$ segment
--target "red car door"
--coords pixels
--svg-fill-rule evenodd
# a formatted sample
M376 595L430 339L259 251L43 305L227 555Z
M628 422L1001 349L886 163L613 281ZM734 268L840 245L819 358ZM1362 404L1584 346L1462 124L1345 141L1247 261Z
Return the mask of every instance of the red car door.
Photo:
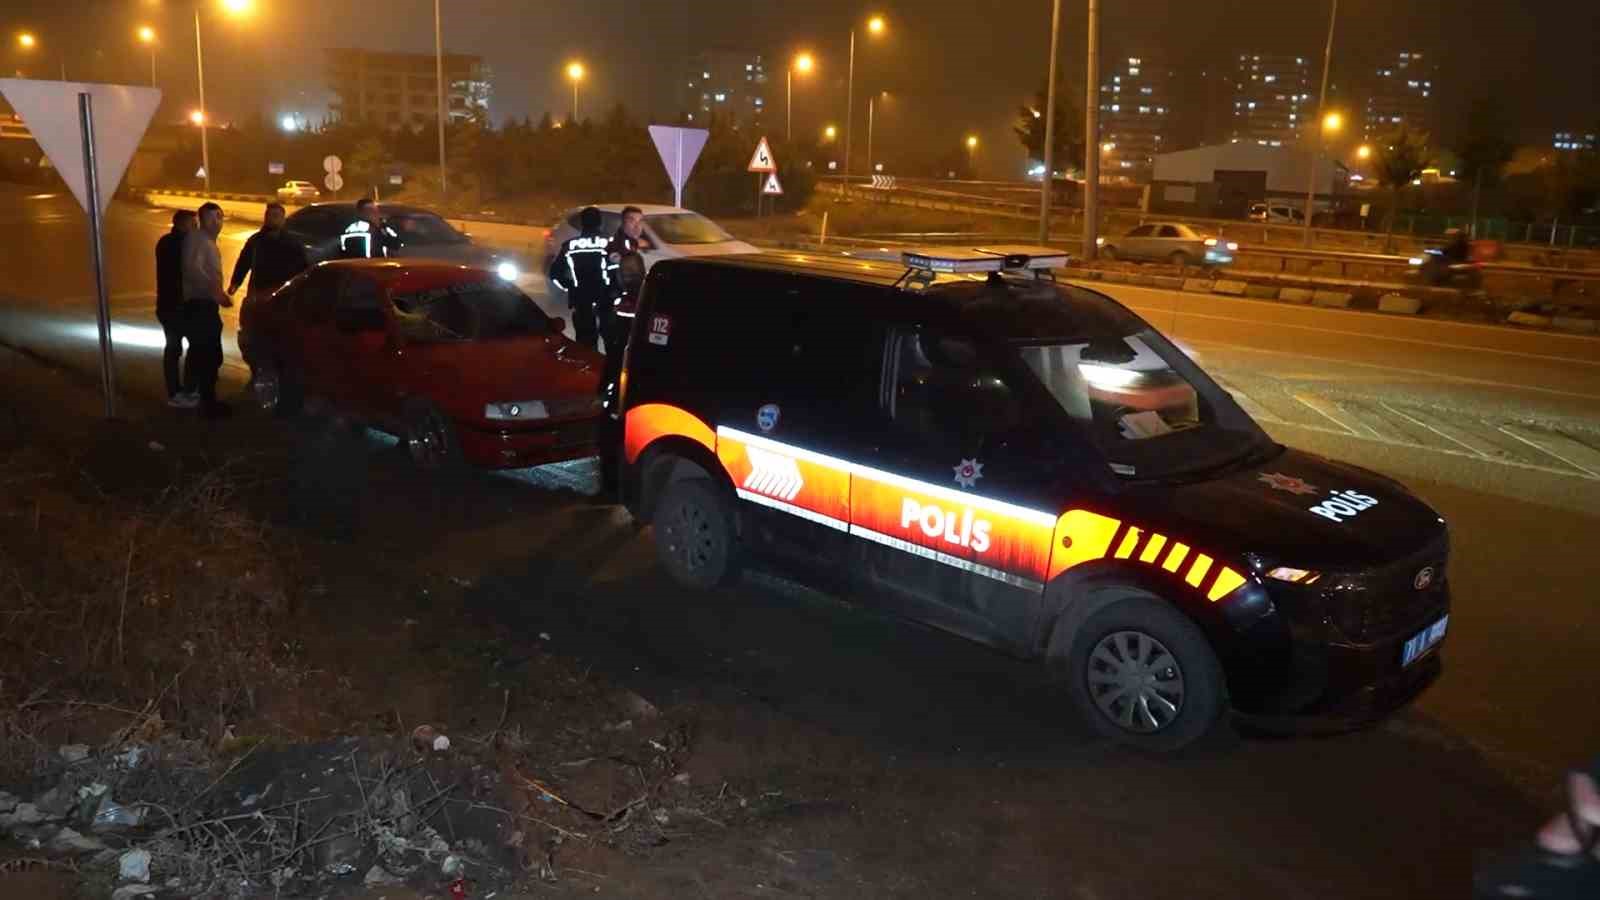
M331 375L333 327L332 312L340 281L340 273L334 269L323 268L312 272L291 296L287 314L275 339L275 348L288 377L295 378L309 395L326 397Z
M341 279L333 313L334 333L332 348L337 360L337 389L331 399L343 410L363 417L386 416L396 411L393 399L398 393L396 364L399 347L393 336L392 319L384 285L361 269L346 269Z

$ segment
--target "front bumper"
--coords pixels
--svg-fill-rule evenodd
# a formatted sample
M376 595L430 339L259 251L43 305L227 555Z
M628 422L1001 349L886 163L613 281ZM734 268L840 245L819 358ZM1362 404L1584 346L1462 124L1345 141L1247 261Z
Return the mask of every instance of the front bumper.
M458 428L458 439L463 458L474 466L492 469L514 469L584 458L597 455L599 417L572 421L563 421L536 428L494 429L462 423Z

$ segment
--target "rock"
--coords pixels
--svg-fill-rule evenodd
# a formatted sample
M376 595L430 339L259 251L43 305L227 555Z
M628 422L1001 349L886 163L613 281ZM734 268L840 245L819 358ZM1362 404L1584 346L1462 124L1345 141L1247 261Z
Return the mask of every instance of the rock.
M397 885L403 883L403 879L389 872L375 863L366 873L363 878L363 884L368 887Z
M1535 327L1548 327L1552 325L1553 317L1534 313L1517 311L1510 314L1508 318L1509 323Z
M150 873L149 868L151 856L147 850L141 849L134 849L123 853L118 859L120 879L145 883L149 881Z
M105 845L96 839L87 837L70 828L64 827L51 838L48 845L50 850L60 853L73 853L78 854L95 852L106 849Z
M1326 308L1345 309L1349 307L1353 298L1353 293L1327 290L1319 290L1314 291L1312 298L1313 305Z
M132 884L117 888L112 895L112 900L130 900L134 898L156 894L160 890L155 886L144 884Z
M1420 312L1422 304L1420 299L1391 293L1380 296L1378 308L1380 312L1407 315L1415 315Z
M1313 300L1314 290L1303 288L1284 287L1279 290L1278 299L1283 301L1295 303L1309 303Z
M1268 284L1256 284L1252 283L1247 285L1245 291L1245 296L1250 298L1259 299L1276 299L1279 293L1279 289L1276 285Z
M1212 281L1202 278L1186 278L1183 282L1183 290L1191 292L1209 293L1212 289Z
M33 803L17 803L10 814L0 815L0 828L10 829L15 827L35 825L47 821L52 817L43 812Z
M1232 280L1219 280L1214 282L1211 288L1212 293L1230 296L1244 296L1248 287L1247 282Z
M13 812L18 807L19 800L16 796L4 791L0 791L0 814L8 814Z
M73 764L87 759L90 752L89 746L84 744L61 745L58 749L58 754L63 761L69 764Z
M78 805L79 799L73 791L63 786L58 786L48 790L36 797L33 805L48 819L54 820L64 818Z

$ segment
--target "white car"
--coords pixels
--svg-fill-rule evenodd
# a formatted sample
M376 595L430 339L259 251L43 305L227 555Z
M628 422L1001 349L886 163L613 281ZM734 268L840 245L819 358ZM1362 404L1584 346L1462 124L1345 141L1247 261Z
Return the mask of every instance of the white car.
M279 202L294 203L305 201L316 201L320 195L319 189L312 183L308 181L290 180L275 191Z
M713 221L691 210L670 206L632 203L644 214L641 250L647 270L656 260L682 257L758 253L758 248L731 236ZM584 207L575 207L563 213L561 217L547 232L545 243L545 257L547 264L556 248L564 241L579 234L579 215ZM610 237L621 225L621 211L630 204L594 204L602 213L602 233Z

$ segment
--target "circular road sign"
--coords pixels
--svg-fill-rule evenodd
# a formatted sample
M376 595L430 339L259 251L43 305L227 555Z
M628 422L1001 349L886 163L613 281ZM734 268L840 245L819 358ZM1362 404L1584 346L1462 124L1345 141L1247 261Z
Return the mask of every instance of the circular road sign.
M331 175L340 172L342 168L342 161L337 155L327 155L323 162L324 170Z
M336 172L329 172L324 179L325 186L331 191L337 192L343 188L344 180L341 175Z

